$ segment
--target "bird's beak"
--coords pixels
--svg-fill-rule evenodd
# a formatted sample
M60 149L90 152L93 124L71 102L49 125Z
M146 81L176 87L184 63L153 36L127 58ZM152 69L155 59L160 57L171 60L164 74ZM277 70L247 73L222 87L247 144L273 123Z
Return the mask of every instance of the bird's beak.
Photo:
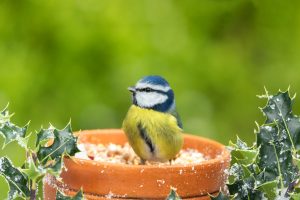
M128 87L128 90L133 93L135 93L136 90L135 87Z

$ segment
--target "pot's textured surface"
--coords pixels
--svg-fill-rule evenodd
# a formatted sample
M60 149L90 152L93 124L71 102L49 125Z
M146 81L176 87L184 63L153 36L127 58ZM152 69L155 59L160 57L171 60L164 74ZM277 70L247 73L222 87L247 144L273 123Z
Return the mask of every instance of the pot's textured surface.
M68 190L70 195L75 193L72 191L77 191L82 187L87 199L140 199L164 199L170 191L170 187L176 188L180 197L184 199L208 199L207 194L216 193L220 188L224 187L227 176L223 171L229 167L230 155L223 145L211 140L196 136L184 134L184 144L183 148L191 148L196 149L212 159L197 164L161 166L155 165L132 165L105 163L98 162L90 160L74 159L64 159L66 169L61 175L63 184L59 183L51 176L47 176L44 180L44 198L51 200L55 198L56 186L64 190ZM112 143L123 145L126 141L126 138L122 130L116 129L111 129L107 130L96 130L80 131L79 143L107 144Z

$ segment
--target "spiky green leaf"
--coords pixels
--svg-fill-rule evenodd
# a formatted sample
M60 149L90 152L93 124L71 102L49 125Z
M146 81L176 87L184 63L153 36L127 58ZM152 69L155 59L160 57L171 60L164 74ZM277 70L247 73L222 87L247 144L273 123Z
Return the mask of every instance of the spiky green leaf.
M231 151L231 163L237 163L243 165L249 165L253 164L256 160L259 152L257 148L254 147L256 146L250 147L248 147L246 143L242 142L238 137L237 139L237 143L235 144L231 142L230 143L229 145L232 150Z
M9 185L9 188L8 199L13 199L16 197L26 198L29 197L30 193L28 186L29 181L27 176L20 171L19 169L15 168L9 159L5 157L1 157L0 160L0 175L2 175L5 179Z
M256 199L260 199L262 197L262 193L260 191L256 190L254 190L256 182L256 180L254 176L249 176L251 177L245 178L244 177L238 180L231 184L227 184L228 189L230 193L230 194L235 196L235 199L240 200Z
M297 158L300 156L297 156L300 154L298 154L294 156L293 155L293 160L294 166L295 164L298 168L299 170L300 168L300 158Z
M49 129L43 129L38 133L38 137L37 141L38 147L37 156L39 161L48 172L56 176L60 174L62 167L62 160L64 155L68 155L72 156L79 151L77 147L77 138L73 134L69 123L63 130L59 130L51 126ZM44 141L49 139L53 138L52 144L44 146Z
M54 141L52 142L54 143L49 146L41 146L39 143L39 149L37 153L38 159L44 163L49 159L54 160L52 159L60 158L62 154L73 155L79 151L77 147L77 139L72 133L70 124L68 124L63 130L59 130L55 128L50 128L50 131L52 131L54 136ZM44 134L46 131L48 135L49 134L49 130L44 130L42 129L38 135Z
M56 158L52 160L48 160L44 165L41 165L41 169L42 167L46 172L51 174L55 176L56 177L58 177L61 173L63 166L63 156Z
M210 195L211 199L212 200L229 200L233 198L228 197L230 196L225 195L221 192L218 192L220 193L216 196L214 196Z
M167 198L165 199L168 200L181 200L181 199L176 192L176 189L175 191L172 187L171 190Z
M8 108L8 104L4 109L0 111L0 124L5 124L5 123L10 121L10 119L12 116L12 114L9 114Z
M46 169L45 171L42 167L38 167L32 156L32 154L35 155L33 154L35 153L31 153L30 157L29 155L23 166L20 170L23 173L28 177L28 179L35 181L33 182L38 182L46 173Z
M84 199L82 190L81 190L77 192L77 194L72 197L64 195L64 194L59 191L57 191L56 196L56 200L82 200Z
M265 197L270 200L274 200L275 199L277 195L276 191L277 189L278 181L274 180L275 181L266 182L256 187L256 189L264 193Z
M300 123L299 118L292 113L292 100L290 97L288 92L280 92L273 96L268 96L268 102L266 106L262 109L267 118L266 119L266 124L262 125L259 130L257 134L257 143L260 147L260 160L259 164L262 169L263 167L268 174L268 180L275 180L278 176L280 181L281 187L287 187L289 183L296 178L299 170L298 170L297 166L293 164L293 157L296 153L296 149L299 145L298 140L300 132Z
M14 124L10 121L10 117L13 115L10 115L6 107L5 109L0 112L0 136L1 134L4 138L4 143L2 147L2 149L8 144L14 141L17 141L19 145L25 148L27 148L27 144L28 142L29 136L25 137L27 132L28 124L23 127L20 127Z
M278 94L271 96L267 93L261 97L267 98L267 104L262 110L266 118L265 124L261 125L256 132L257 139L255 145L248 147L247 144L238 138L236 143L230 143L231 153L232 158L231 165L229 172L229 181L227 185L229 191L231 195L235 195L235 199L247 200L250 199L261 199L265 197L269 199L288 199L290 194L293 199L299 198L300 190L293 185L299 182L299 177L300 157L298 151L300 147L300 118L292 113L292 108L293 98L290 97L288 92L278 92Z
M287 119L287 118L292 116L292 99L291 99L289 94L287 90L286 92L280 92L277 94L273 96L267 96L268 100L267 104L262 110L266 116L267 117L266 122L266 124L272 123L275 121L282 121Z
M292 200L300 200L300 193L294 193L296 194L292 194L291 197Z
M37 134L36 144L37 148L39 146L45 146L52 138L52 140L54 139L54 135L53 130L54 132L55 127L51 126L47 129L41 129Z

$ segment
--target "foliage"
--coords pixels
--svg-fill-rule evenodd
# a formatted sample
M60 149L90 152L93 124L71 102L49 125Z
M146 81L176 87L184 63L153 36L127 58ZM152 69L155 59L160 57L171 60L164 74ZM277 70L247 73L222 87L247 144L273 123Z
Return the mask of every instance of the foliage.
M176 192L177 191L173 188L171 188L171 190L167 198L165 199L168 200L181 200L181 199Z
M13 199L18 196L23 197L29 197L30 193L30 191L28 187L27 186L29 183L29 178L25 175L18 169L14 167L9 159L5 157L1 157L0 160L0 173L3 177L4 176L8 183L10 188L9 192L8 199Z
M28 125L27 125L23 127L19 127L14 124L11 122L10 121L10 117L13 115L10 115L8 110L6 106L6 108L0 112L0 134L2 134L5 140L3 145L2 150L8 144L14 141L17 141L19 145L25 148L27 147L27 144L29 136L25 137Z
M210 196L211 198L211 200L230 200L231 198L225 195L221 192L218 192L220 193L216 196Z
M19 145L25 149L27 157L22 167L15 167L7 157L0 157L0 173L6 180L9 185L8 199L12 199L19 197L32 200L36 199L37 186L47 172L57 177L60 174L63 167L63 156L72 156L78 151L77 146L77 138L72 133L70 123L63 130L59 130L51 126L47 129L41 129L37 136L36 145L34 149L29 148L28 143L29 134L26 135L27 125L24 127L18 127L9 120L11 116L6 108L0 113L0 134L4 137L5 141L3 148L11 142L13 141L17 141ZM80 191L73 199L82 199L82 194ZM69 199L60 193L59 193L59 199Z
M82 190L81 190L77 192L77 194L72 197L66 196L62 193L59 191L57 192L56 196L56 200L82 200L83 198L83 194Z
M232 158L229 173L229 181L227 185L230 194L234 195L234 199L246 200L249 199L261 199L266 198L270 200L281 199L299 199L299 176L300 122L300 118L292 112L292 105L294 98L290 96L288 91L284 92L279 91L276 95L272 96L266 90L266 94L258 97L267 99L267 103L265 107L261 109L266 118L265 124L258 126L258 130L255 131L256 135L256 143L250 147L244 142L238 138L236 143L230 142L231 156Z

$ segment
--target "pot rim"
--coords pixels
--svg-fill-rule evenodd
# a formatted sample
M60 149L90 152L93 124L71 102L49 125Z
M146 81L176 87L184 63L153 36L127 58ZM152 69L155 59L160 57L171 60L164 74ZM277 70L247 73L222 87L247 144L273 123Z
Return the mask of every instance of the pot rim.
M122 168L133 169L155 169L159 168L168 169L178 169L189 168L197 166L205 167L207 166L214 165L227 162L230 160L230 153L226 146L218 142L211 139L205 138L200 136L194 135L187 133L183 133L185 138L204 141L202 142L207 143L209 143L220 147L221 152L214 158L202 161L198 163L181 164L163 165L133 165L121 163L115 163L100 161L89 160L81 158L75 158L74 156L70 157L65 157L65 159L69 159L75 162L78 162L82 164L102 166L117 168L122 167ZM76 131L74 134L79 136L85 132L89 133L96 132L101 135L101 132L106 133L113 134L117 135L121 133L125 134L124 133L122 129L94 129L90 130L84 130Z

